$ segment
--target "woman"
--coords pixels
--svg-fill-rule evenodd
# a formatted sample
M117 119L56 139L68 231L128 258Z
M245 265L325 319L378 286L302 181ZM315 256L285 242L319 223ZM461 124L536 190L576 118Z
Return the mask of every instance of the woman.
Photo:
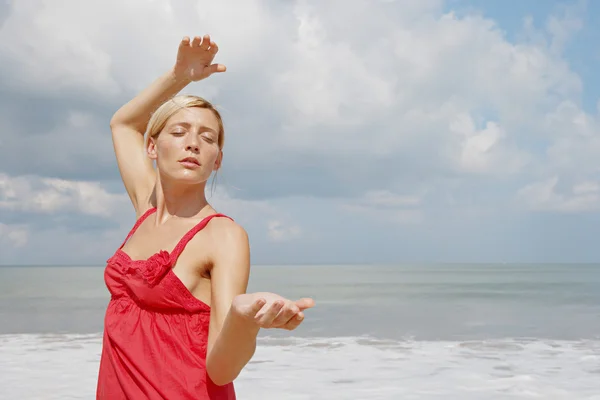
M246 232L230 218L216 212L205 199L205 185L211 174L222 166L224 133L221 117L209 102L194 96L174 96L188 84L225 71L225 66L213 63L218 46L207 36L181 40L174 67L114 114L111 123L112 137L118 165L126 190L136 211L137 221L121 246L107 262L105 281L111 295L104 322L105 327L97 390L97 399L235 399L233 381L254 354L259 328L295 329L304 319L303 311L315 305L312 299L288 300L271 293L246 293L250 267L249 244Z

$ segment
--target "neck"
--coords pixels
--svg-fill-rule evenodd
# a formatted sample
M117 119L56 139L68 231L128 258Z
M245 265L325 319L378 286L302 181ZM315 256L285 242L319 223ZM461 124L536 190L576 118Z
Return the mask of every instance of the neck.
M205 182L199 185L185 185L168 183L158 178L156 186L156 207L157 223L162 223L173 217L188 218L192 218L198 215L208 204L205 194Z

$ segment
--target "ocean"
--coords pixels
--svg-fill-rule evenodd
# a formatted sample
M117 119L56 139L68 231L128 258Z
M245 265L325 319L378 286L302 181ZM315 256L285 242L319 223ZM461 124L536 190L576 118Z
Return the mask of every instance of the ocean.
M293 332L270 330L261 331L255 356L235 382L239 400L377 399L460 400L531 399L600 400L600 265L456 265L389 265L253 266L249 291L272 291L291 298L310 296L317 302L299 329ZM108 299L101 267L6 267L0 267L0 399L94 399L104 310Z

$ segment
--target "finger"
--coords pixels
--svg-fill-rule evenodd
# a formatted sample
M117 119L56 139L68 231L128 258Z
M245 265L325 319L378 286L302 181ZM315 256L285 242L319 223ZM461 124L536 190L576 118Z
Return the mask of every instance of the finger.
M213 64L208 67L207 67L209 75L210 74L214 73L225 72L226 70L226 69L225 65L219 64Z
M250 310L250 316L252 316L254 318L256 315L262 308L266 303L266 300L262 298L258 298L260 299L256 299L252 304Z
M184 36L181 41L180 43L180 47L185 47L189 46L190 40L191 39L187 36Z
M208 49L210 45L211 40L209 35L204 35L202 42L200 45L200 49L201 48L204 50L208 50Z
M202 39L198 36L195 36L192 41L191 44L192 47L196 47L200 46L201 42Z
M313 299L309 298L301 298L294 303L302 310L308 309L314 307L315 303Z
M293 303L292 303L285 306L276 317L272 323L273 327L278 327L287 324L289 320L295 317L301 310Z
M296 329L302 322L304 319L304 314L301 312L295 315L295 317L291 319L282 327L283 329L292 330Z
M272 324L272 322L276 317L283 306L284 305L282 301L277 301L267 306L265 306L262 312L260 312L255 316L255 320L259 326L264 327L270 327Z
M218 46L215 42L211 41L209 51L214 54L216 54L218 51Z
M270 327L273 321L283 306L283 301L277 301L272 303L265 313L258 313L255 318L260 327Z

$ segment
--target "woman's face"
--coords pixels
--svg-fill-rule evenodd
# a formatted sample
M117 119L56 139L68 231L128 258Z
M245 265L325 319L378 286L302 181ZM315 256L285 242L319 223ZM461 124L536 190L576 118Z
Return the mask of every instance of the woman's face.
M218 145L219 125L217 118L211 110L197 107L184 108L170 117L161 133L157 137L149 139L148 152L150 158L156 160L158 170L161 177L190 184L198 184L206 182L209 178L213 170L217 170L220 166L222 158L222 152Z

